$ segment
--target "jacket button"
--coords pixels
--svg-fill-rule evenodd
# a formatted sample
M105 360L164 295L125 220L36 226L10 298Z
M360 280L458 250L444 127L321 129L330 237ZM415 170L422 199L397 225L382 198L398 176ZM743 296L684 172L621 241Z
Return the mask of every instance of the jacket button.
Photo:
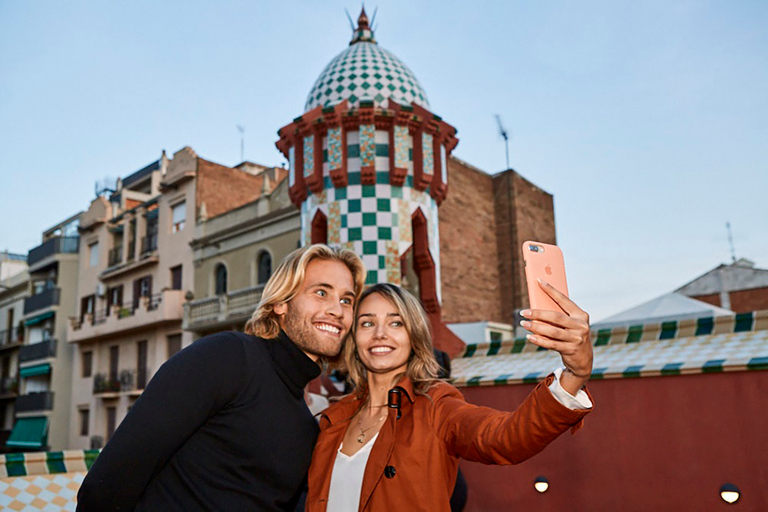
M392 478L396 475L396 469L394 466L388 465L390 466L386 466L384 473L386 477L391 479Z

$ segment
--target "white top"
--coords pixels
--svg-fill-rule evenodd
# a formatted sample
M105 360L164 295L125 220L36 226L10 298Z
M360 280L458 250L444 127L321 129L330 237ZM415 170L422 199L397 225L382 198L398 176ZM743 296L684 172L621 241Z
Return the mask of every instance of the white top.
M327 510L334 512L354 512L358 510L365 468L373 446L378 436L378 433L365 444L360 450L351 456L344 455L339 447L333 468L330 486ZM592 408L592 404L586 393L582 390L578 391L575 397L562 388L560 380L564 367L554 370L555 378L548 388L555 398L563 405L573 410Z
M333 468L330 484L329 496L326 510L336 512L357 512L359 504L365 468L372 449L378 436L378 432L357 452L350 456L344 454L341 450L343 445L339 447Z

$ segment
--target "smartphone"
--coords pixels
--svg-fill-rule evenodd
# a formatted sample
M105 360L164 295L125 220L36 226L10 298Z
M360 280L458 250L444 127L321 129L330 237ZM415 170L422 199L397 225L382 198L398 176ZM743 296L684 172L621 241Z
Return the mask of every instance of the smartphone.
M541 287L536 280L540 279L548 283L568 297L568 293L563 254L559 247L534 241L525 241L522 246L523 258L525 265L525 270L529 300L531 309L536 309L565 312Z

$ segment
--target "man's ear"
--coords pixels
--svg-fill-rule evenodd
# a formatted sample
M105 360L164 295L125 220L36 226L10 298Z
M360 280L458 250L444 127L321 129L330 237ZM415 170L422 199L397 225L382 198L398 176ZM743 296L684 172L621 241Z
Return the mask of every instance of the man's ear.
M282 317L282 316L286 314L287 310L287 304L286 302L282 302L277 304L273 306L273 310L275 314Z

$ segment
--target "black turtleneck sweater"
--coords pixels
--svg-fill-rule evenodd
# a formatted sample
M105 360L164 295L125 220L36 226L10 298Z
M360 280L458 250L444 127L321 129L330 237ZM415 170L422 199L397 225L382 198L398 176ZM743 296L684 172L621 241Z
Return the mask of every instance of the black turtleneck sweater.
M78 511L139 510L165 511L178 510L199 510L266 511L293 510L307 472L318 429L303 399L303 387L321 372L318 365L311 360L283 333L274 341L234 332L225 332L204 337L168 360L158 371L98 457L84 481L78 495Z

